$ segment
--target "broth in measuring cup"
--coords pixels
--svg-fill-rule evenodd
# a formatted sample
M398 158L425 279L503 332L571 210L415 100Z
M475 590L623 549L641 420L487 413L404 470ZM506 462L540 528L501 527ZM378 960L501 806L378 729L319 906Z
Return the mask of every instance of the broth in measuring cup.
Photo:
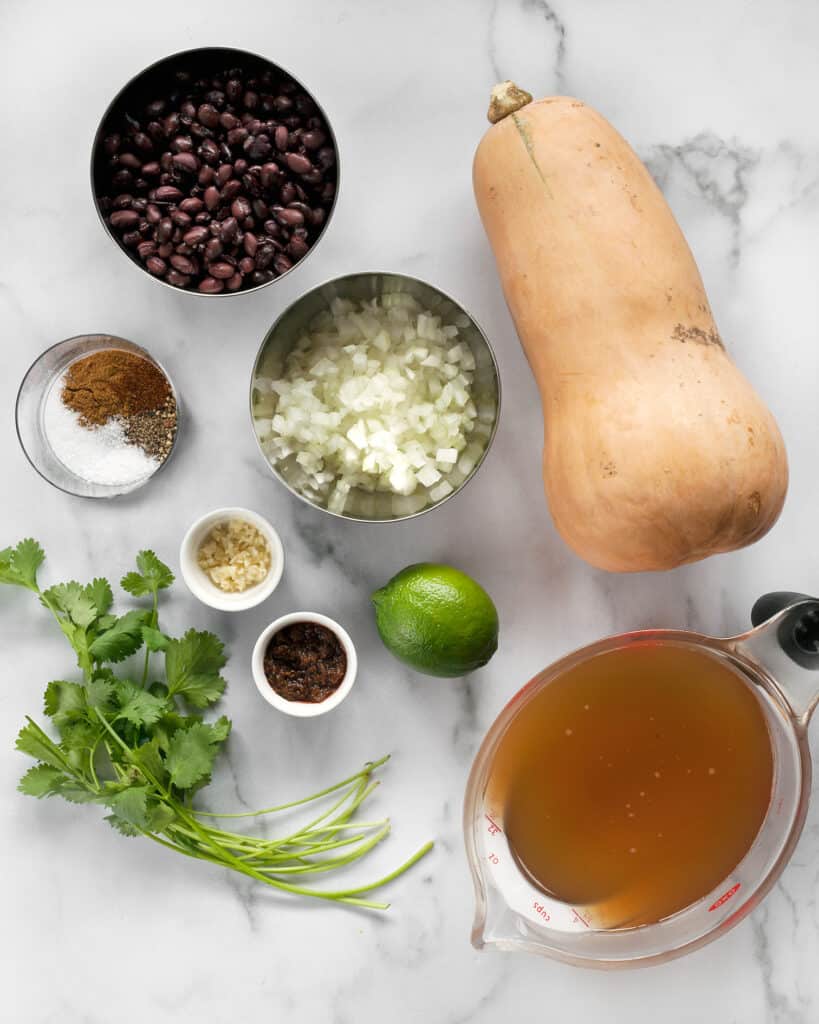
M542 891L573 906L586 908L595 927L614 928L654 923L698 901L730 875L754 841L769 807L773 781L773 758L769 732L759 700L746 680L721 660L687 646L644 641L597 655L573 667L533 696L511 722L494 750L487 793L494 805L503 808L503 829L520 870Z

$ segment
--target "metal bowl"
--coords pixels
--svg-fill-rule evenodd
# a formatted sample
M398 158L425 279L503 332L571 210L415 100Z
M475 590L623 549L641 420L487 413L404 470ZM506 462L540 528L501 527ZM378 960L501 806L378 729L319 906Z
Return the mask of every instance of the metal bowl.
M360 522L392 522L414 518L440 506L460 492L475 475L484 461L494 438L500 413L501 387L497 363L489 341L475 320L458 302L436 287L413 277L401 274L365 272L352 274L331 280L311 290L292 303L269 329L262 343L253 368L250 391L251 420L260 452L271 471L293 494L313 507L344 519ZM321 312L326 311L334 297L362 301L397 292L406 292L418 299L425 309L451 322L461 322L459 342L468 344L476 362L472 397L476 404L494 405L494 416L488 431L482 453L469 473L456 482L451 493L417 511L397 515L393 509L394 494L385 492L368 492L355 488L351 492L350 511L336 512L300 492L296 485L298 470L294 455L279 465L273 465L267 458L255 428L255 412L262 397L255 383L259 376L276 378L282 374L286 358L303 332ZM476 433L466 440L477 439Z
M179 396L169 374L146 350L128 340L106 334L88 334L70 338L57 343L40 354L27 371L20 386L16 402L15 416L18 439L29 462L42 478L59 490L76 496L98 498L109 498L133 492L154 478L169 462L177 445L182 414ZM50 390L70 364L97 351L114 348L135 354L153 363L168 380L177 407L177 424L171 450L156 470L147 476L126 484L109 485L88 481L69 470L56 455L49 442L44 426L44 406Z
M201 47L177 52L160 59L138 73L118 92L105 111L98 126L92 147L90 172L92 196L97 215L107 235L142 273L173 291L206 298L221 298L255 292L284 278L306 261L324 237L337 207L340 188L340 153L337 138L327 114L310 89L296 76L286 68L250 51L227 47ZM306 254L294 263L290 270L262 284L232 292L225 291L215 294L204 293L194 289L180 288L149 273L133 253L122 244L118 236L112 232L99 205L98 194L102 171L108 158L101 145L110 119L131 109L140 109L163 92L171 91L174 73L182 69L206 74L216 68L233 65L252 71L270 70L291 80L312 99L325 121L336 156L336 190L334 199L321 231Z

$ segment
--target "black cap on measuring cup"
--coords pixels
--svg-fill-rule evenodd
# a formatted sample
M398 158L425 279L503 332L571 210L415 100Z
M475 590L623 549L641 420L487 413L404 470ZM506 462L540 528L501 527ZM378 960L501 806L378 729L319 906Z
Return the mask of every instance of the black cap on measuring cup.
M819 599L801 593L791 592L771 592L760 597L753 606L751 613L751 620L754 627L759 626L786 608L796 605L790 614L785 616L777 631L777 638L783 650L791 659L804 668L811 670L819 670Z

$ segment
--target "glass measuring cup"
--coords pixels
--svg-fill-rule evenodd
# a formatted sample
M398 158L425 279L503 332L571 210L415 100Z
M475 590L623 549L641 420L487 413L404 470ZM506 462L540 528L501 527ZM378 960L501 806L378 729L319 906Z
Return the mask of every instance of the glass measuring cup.
M770 890L791 857L806 819L811 783L811 761L807 738L808 724L819 699L819 631L819 599L785 592L766 595L754 604L751 617L754 628L738 636L719 638L678 630L645 630L613 636L578 650L543 670L512 698L492 725L475 759L467 786L464 809L465 845L475 887L476 911L472 934L473 946L536 953L576 965L601 968L630 967L662 962L695 949L725 933L748 914ZM773 782L767 811L754 841L730 875L698 901L659 922L635 927L607 928L596 925L593 910L569 906L540 890L519 869L503 830L503 806L495 806L488 787L494 756L504 733L537 693L568 671L594 656L644 642L694 649L716 659L739 675L757 698L767 724L773 759Z

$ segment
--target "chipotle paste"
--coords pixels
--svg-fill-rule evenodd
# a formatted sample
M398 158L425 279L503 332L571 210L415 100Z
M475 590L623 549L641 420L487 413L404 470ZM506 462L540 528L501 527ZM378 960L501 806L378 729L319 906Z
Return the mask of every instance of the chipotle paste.
M273 635L266 648L263 665L267 680L273 690L286 700L307 703L320 703L332 695L342 683L347 669L347 658L344 649L335 633L324 626L313 622L304 621L290 624Z

